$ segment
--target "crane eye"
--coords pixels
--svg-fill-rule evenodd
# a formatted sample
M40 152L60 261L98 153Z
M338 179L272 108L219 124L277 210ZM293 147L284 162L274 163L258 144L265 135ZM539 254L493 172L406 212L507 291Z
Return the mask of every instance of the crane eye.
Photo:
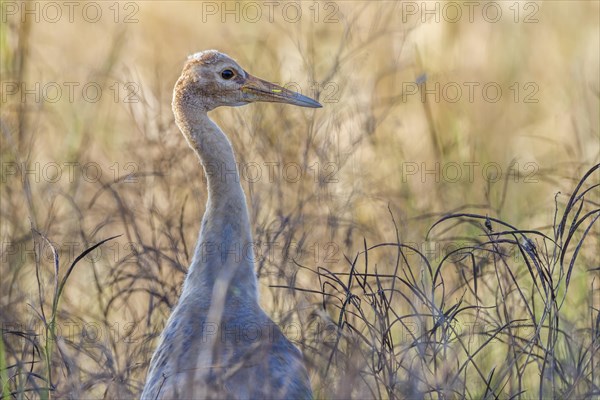
M228 80L232 78L235 74L234 73L231 69L226 69L221 72L221 77L226 80Z

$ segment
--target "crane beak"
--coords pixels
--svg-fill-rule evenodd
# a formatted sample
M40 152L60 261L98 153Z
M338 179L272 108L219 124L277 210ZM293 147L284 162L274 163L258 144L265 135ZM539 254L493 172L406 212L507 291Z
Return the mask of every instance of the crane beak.
M319 108L323 107L320 103L308 97L275 84L250 75L249 74L241 88L243 100L247 102L258 102L260 101L267 102L286 103L303 107L315 108Z

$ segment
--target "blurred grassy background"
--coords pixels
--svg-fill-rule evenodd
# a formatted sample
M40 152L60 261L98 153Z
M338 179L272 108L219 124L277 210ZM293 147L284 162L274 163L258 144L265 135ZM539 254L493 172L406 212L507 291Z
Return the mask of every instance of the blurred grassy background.
M598 378L571 382L545 393L538 381L548 373L534 355L522 362L522 377L492 372L506 356L505 343L488 346L476 364L492 385L466 376L446 354L439 370L439 350L417 356L436 367L417 374L424 387L408 378L416 370L406 326L392 334L403 346L390 352L400 368L394 372L364 374L362 358L352 354L353 336L338 323L341 309L324 303L323 295L273 287L269 285L326 290L311 271L325 268L348 280L349 262L368 245L386 242L409 243L437 262L449 252L447 245L458 246L483 235L477 225L449 238L425 238L429 228L442 214L460 210L498 218L521 229L537 229L551 236L556 202L564 205L582 174L599 161L599 2L582 1L524 2L484 2L470 10L468 3L386 1L292 2L273 6L263 2L76 2L71 23L67 7L59 2L60 18L47 3L2 1L1 56L2 93L1 296L5 374L1 375L4 397L42 397L50 379L58 396L111 398L139 396L152 349L178 294L198 231L206 197L202 170L174 124L170 106L172 89L187 55L213 47L232 56L251 74L287 85L320 100L325 108L314 111L269 104L217 110L211 114L231 139L238 156L259 255L257 265L263 306L283 326L302 326L295 340L305 353L317 397L433 397L515 395L521 389L528 393L598 395ZM573 330L591 328L597 316L598 228L595 224L581 250L562 317L573 323ZM122 235L98 248L75 267L57 309L53 307L55 271L50 239L57 251L60 278L81 251L112 235ZM497 307L517 290L491 272L484 295L465 298L473 304ZM466 286L458 269L444 271L447 288L441 298L457 302ZM397 254L394 250L370 255L369 268L392 274ZM598 366L597 345L588 329L585 343L588 373ZM429 283L422 260L413 252L406 263L425 287ZM536 309L546 302L534 303L534 279L522 284ZM337 342L347 344L341 360L322 350L336 348ZM395 313L418 312L396 298ZM521 259L513 257L517 277L528 272ZM518 300L513 305L514 320L526 314ZM54 308L60 332L46 325ZM372 310L361 317L363 322L378 313ZM598 205L598 191L589 194Z

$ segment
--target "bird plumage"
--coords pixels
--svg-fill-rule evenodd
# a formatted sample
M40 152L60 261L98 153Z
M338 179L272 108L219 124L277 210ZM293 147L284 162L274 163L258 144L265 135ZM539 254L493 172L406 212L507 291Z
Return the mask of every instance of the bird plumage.
M207 177L208 198L195 251L178 303L169 318L151 362L141 399L196 398L225 398L247 399L260 398L301 399L312 398L310 384L300 351L289 341L259 306L251 232L245 196L239 180L233 148L224 133L207 117L207 112L219 106L237 106L257 101L283 102L308 107L321 107L316 101L249 75L231 58L213 49L190 56L175 86L172 106L176 122L191 147L199 157ZM228 171L224 175L216 171Z

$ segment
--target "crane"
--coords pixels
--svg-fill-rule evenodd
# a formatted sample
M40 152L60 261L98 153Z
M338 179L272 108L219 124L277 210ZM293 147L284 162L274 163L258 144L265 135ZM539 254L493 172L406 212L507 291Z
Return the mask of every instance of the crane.
M233 148L227 137L206 113L220 106L240 106L254 102L280 102L304 107L319 108L321 104L310 98L248 74L235 60L215 50L207 50L189 56L174 89L172 105L176 123L194 152L198 155L207 178L208 198L194 254L177 304L170 315L151 360L141 399L204 398L268 399L312 399L309 377L301 353L285 336L259 305L252 249L252 237L246 201L237 170Z

